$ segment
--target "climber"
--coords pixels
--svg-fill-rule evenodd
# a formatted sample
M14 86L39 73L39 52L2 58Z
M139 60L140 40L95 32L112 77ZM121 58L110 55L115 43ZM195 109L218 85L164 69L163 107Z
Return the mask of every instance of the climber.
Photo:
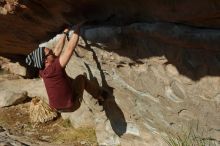
M46 47L40 47L35 50L26 57L26 63L31 66L38 68L40 76L42 77L48 94L49 102L50 107L54 108L59 111L72 111L74 108L74 102L78 102L77 97L82 95L84 89L99 101L104 101L104 98L102 96L103 91L98 85L91 82L86 78L86 75L79 75L73 80L66 75L65 68L69 61L78 42L80 32L80 28L83 23L81 23L76 25L74 32L71 37L64 52L61 54L63 49L66 37L69 35L69 29L65 29L62 34L58 42L53 50Z

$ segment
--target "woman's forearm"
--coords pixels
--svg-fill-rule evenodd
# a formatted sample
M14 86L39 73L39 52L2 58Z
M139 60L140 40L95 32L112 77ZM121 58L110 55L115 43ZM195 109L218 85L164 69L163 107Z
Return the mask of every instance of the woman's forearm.
M70 53L71 51L72 53L75 48L78 42L79 36L78 32L74 32L71 37L68 44L67 49L69 49Z
M54 52L56 56L60 56L61 53L64 46L66 35L65 34L61 34L60 38L58 42L55 47Z
M61 67L65 67L69 61L72 55L74 50L77 45L79 39L80 29L80 28L83 23L84 22L77 24L73 34L72 35L68 43L67 47L64 52L60 57L59 59Z
M67 66L66 65L69 61L78 42L79 37L78 33L74 32L71 37L65 50L63 54L61 55L59 59L60 63L61 66L63 67Z

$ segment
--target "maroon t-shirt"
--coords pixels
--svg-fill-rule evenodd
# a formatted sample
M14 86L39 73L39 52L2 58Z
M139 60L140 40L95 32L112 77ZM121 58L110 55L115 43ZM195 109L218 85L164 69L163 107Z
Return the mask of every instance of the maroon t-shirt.
M40 76L43 78L44 82L47 92L49 98L49 102L50 106L56 109L69 109L73 107L73 93L71 87L70 81L65 71L65 68L62 68L59 61L59 58L56 58L55 61L46 68L44 70L40 70Z

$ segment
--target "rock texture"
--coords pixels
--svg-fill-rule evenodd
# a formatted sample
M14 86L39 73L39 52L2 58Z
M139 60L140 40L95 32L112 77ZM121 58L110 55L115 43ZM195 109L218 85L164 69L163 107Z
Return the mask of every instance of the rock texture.
M17 146L27 146L31 144L25 142L21 142L23 141L19 139L19 140L15 137L17 136L10 135L10 131L9 133L8 129L4 129L4 128L0 126L0 145L3 146L8 146L8 145L12 146L16 145Z
M21 103L27 98L27 92L22 92L18 93L20 92L16 93L12 91L4 90L0 92L0 107L10 106L13 105Z
M8 59L3 57L0 57L0 65L1 69L5 70L13 74L24 77L27 75L27 71L25 67L21 65L17 62L16 63L10 62L12 61Z

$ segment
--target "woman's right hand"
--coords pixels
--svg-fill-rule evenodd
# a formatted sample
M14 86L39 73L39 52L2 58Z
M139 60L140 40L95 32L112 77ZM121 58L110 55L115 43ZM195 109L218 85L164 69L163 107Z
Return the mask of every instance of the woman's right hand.
M66 27L63 32L66 33L70 32L69 31L68 27L67 29Z

